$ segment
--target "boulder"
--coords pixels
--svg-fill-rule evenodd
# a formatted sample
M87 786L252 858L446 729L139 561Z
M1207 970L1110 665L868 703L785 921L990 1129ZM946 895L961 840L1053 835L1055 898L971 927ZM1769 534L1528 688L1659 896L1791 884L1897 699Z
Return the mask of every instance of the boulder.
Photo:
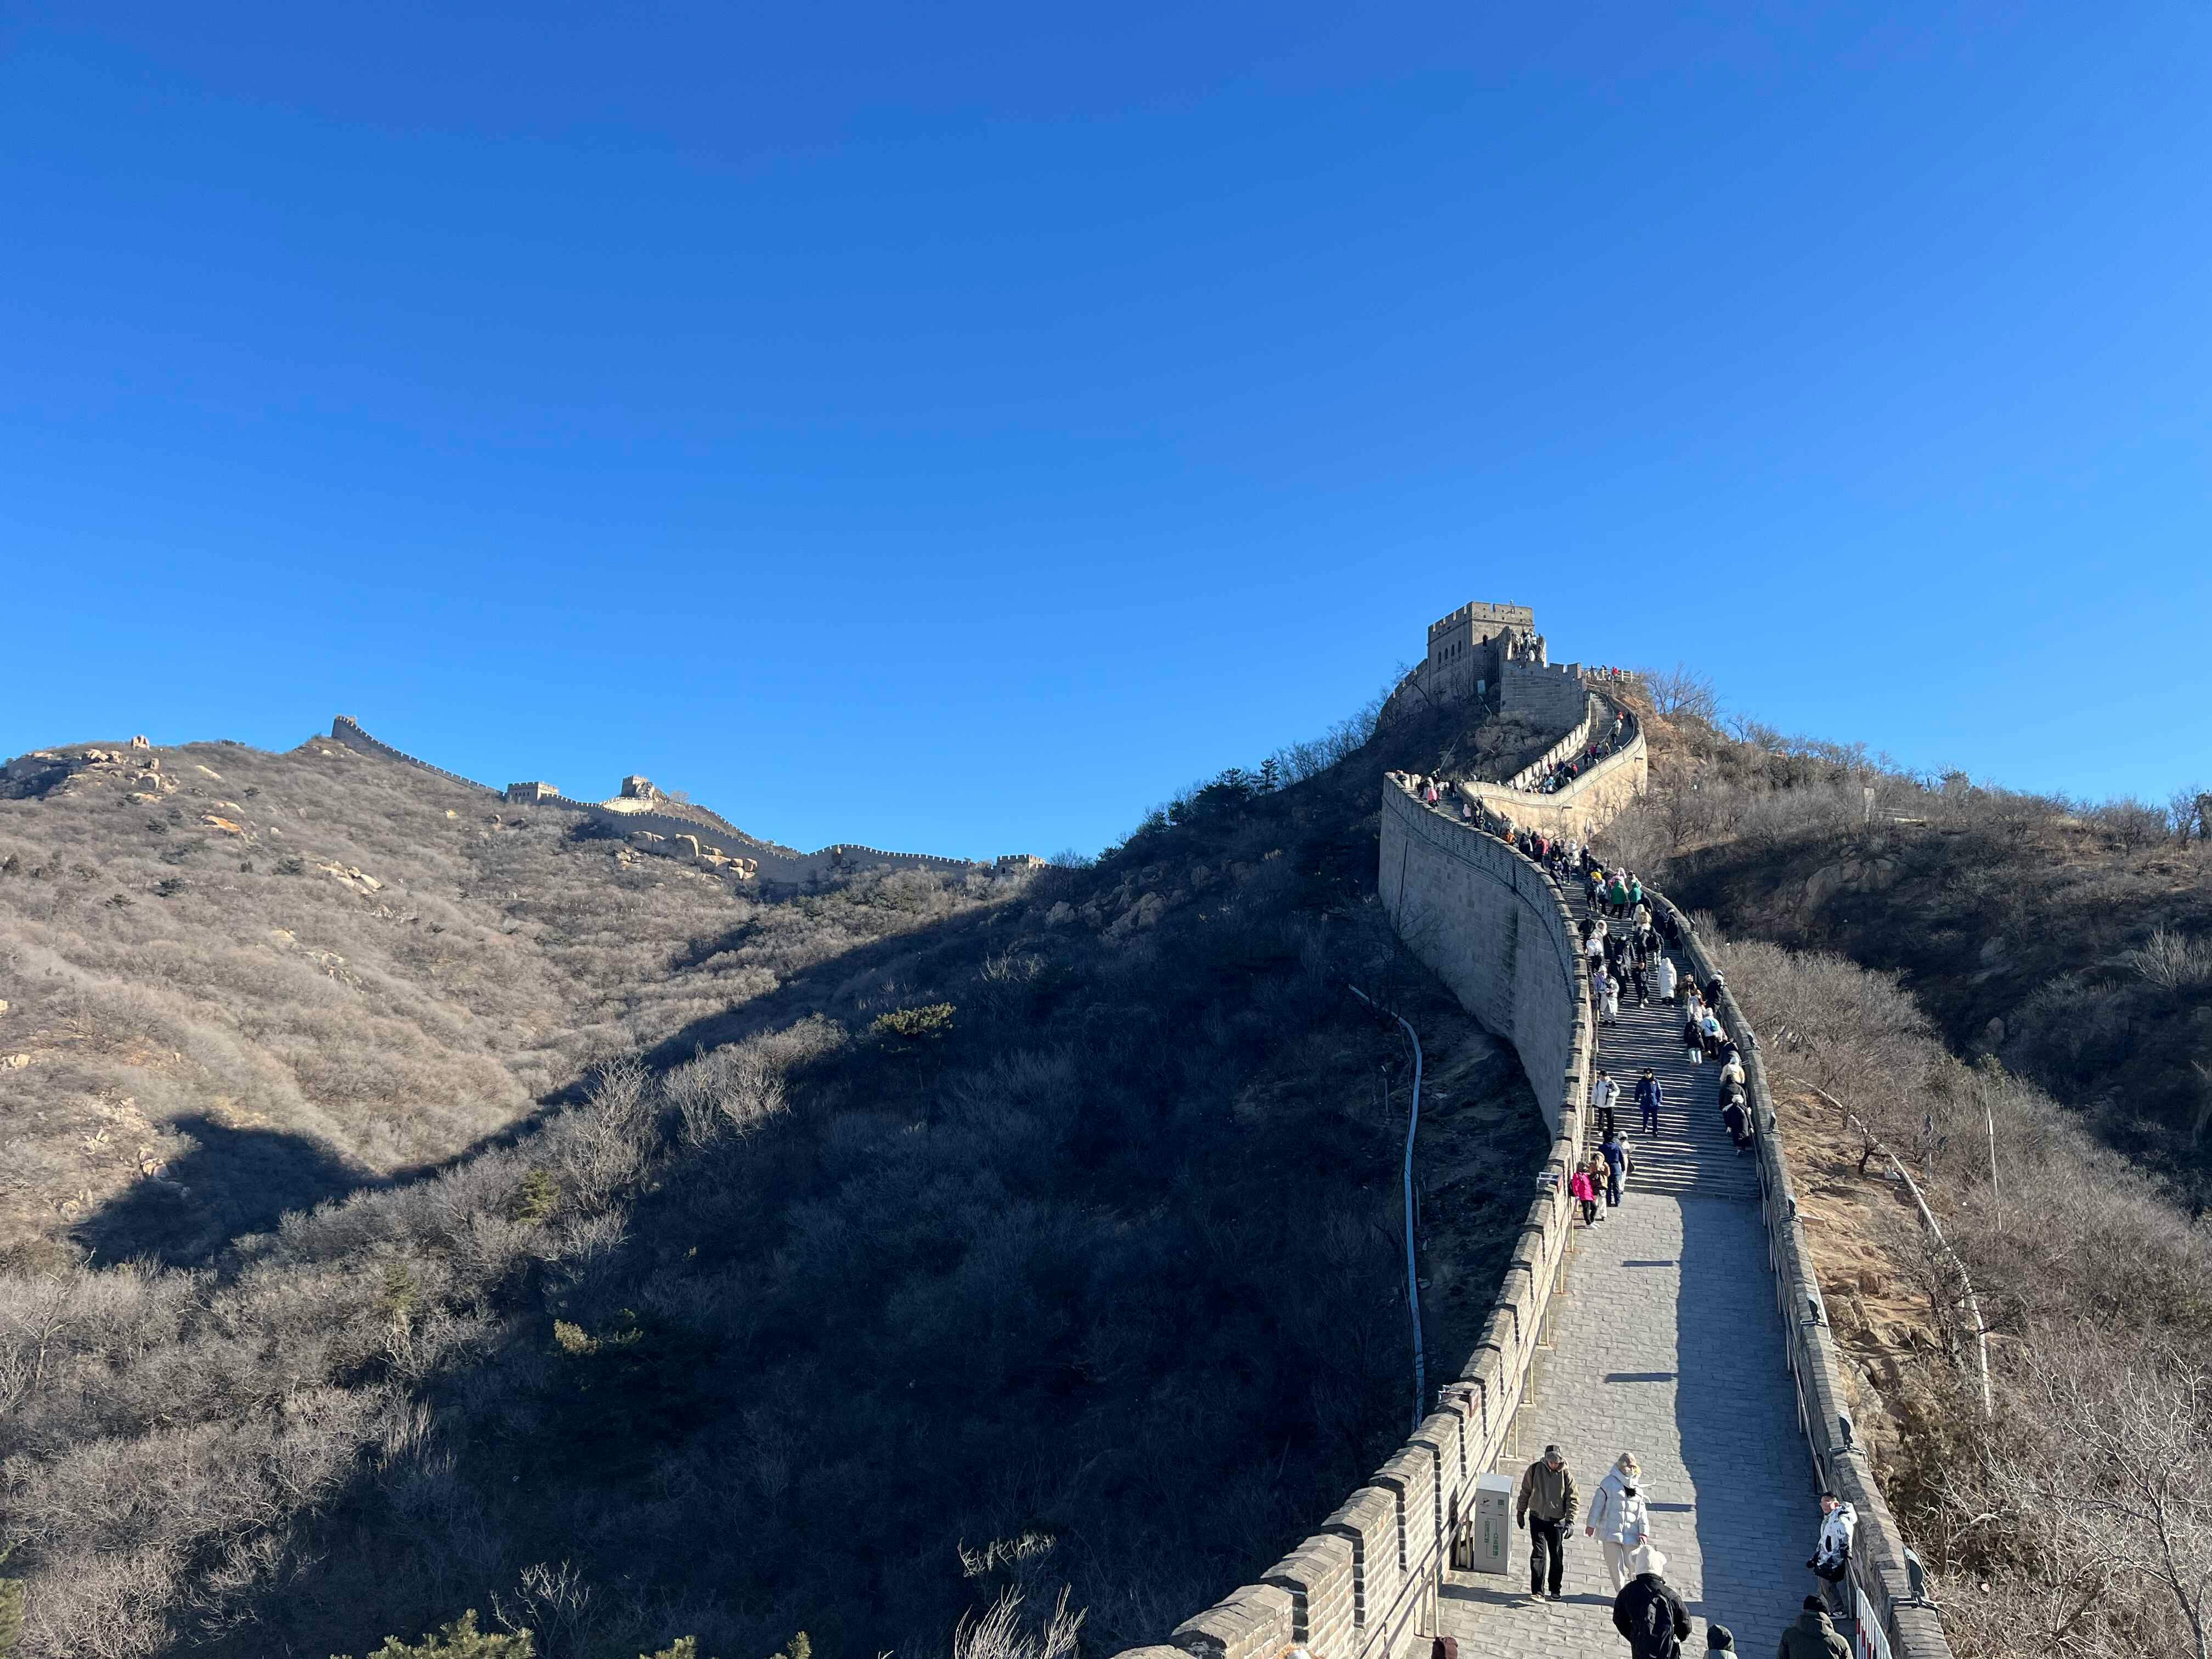
M131 747L137 750L145 750L150 748L149 741L144 734L138 734L132 737L131 740Z

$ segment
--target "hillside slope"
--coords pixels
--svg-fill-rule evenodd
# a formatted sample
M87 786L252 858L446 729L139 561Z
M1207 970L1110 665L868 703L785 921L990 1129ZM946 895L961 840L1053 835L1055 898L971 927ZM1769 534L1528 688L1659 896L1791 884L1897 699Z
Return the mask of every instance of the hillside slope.
M1653 721L1654 798L1608 839L1638 867L1663 872L1670 891L1732 930L1790 945L1838 951L1876 969L1898 974L1956 1053L1992 1055L2076 1109L2101 1138L2174 1177L2201 1204L2212 1191L2212 842L2153 810L2125 802L2091 806L1991 787L1939 787L1870 763L1861 750L1784 739L1751 726L1752 740L1733 739L1695 717ZM1875 792L1870 820L1862 791Z
M2120 803L2100 808L1905 777L1844 746L1782 739L1750 724L1733 740L1692 715L1644 722L1655 754L1653 793L1600 836L1600 848L1734 927L1701 923L1761 1039L1830 1320L1850 1365L1847 1406L1892 1508L1926 1564L1953 1650L1966 1659L2036 1653L2101 1656L2197 1650L2212 1558L2212 1228L2203 1212L2205 1042L2212 957L2202 821ZM1876 1139L1911 1170L1944 1237L1936 1242ZM1985 1336L1990 1374L1986 1411L1979 1364Z
M554 1656L636 1653L695 1632L711 1652L768 1651L803 1626L825 1653L938 1650L959 1616L1011 1586L1072 1595L1103 1649L1152 1638L1280 1552L1396 1442L1408 1384L1396 1172L1404 1109L1401 1039L1343 991L1355 977L1419 1023L1439 1095L1425 1115L1431 1327L1438 1352L1465 1352L1491 1300L1544 1131L1516 1066L1400 950L1371 904L1379 774L1485 745L1479 723L1439 716L1367 744L1293 754L1283 789L1232 771L1158 814L1097 867L1012 878L869 875L818 895L760 905L656 863L624 870L605 843L463 819L410 774L352 757L164 752L179 788L155 808L104 781L9 805L11 984L37 983L40 1110L82 1112L98 1086L216 1115L266 1073L253 1109L336 1164L343 1200L266 1225L267 1200L148 1234L201 1272L76 1265L69 1235L111 1256L107 1218L139 1213L135 1194L56 1229L0 1283L4 1531L32 1590L27 1653L357 1651L499 1597ZM362 1057L416 1044L406 1083L331 1097L312 1062L326 1036ZM244 830L165 865L160 850L220 799ZM286 971L280 926L361 978ZM166 1073L111 1007L165 1019ZM70 1030L46 970L99 983ZM296 874L270 871L269 848L313 838ZM63 851L91 838L93 876L72 876Z
M0 1252L33 1252L73 1235L106 1261L148 1252L182 1263L304 1204L445 1160L513 1126L573 1084L594 1057L634 1052L814 961L881 931L879 913L812 916L755 905L718 880L510 810L435 777L315 739L283 756L221 743L157 751L64 748L61 765L26 765L0 809L0 1054L9 1154L0 1204ZM750 923L751 948L706 962L698 946Z

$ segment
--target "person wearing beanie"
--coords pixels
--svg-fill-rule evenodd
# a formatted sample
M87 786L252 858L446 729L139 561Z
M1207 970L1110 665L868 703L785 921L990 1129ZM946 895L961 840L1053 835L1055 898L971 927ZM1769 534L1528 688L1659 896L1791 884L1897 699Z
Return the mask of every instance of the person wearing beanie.
M1559 1445L1548 1444L1540 1458L1528 1465L1520 1482L1516 1504L1516 1522L1530 1534L1530 1598L1561 1599L1565 1544L1580 1513L1577 1487Z
M1662 1577L1667 1558L1648 1543L1635 1553L1632 1564L1637 1569L1636 1576L1617 1594L1613 1613L1614 1626L1629 1642L1632 1659L1680 1659L1682 1640L1691 1635L1692 1623L1680 1595Z

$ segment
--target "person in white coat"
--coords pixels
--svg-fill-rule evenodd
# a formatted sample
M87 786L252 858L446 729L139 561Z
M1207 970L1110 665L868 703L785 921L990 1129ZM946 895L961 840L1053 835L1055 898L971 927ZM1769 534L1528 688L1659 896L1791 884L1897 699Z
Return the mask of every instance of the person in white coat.
M1671 959L1662 954L1658 957L1656 970L1656 986L1659 998L1663 1003L1672 1003L1675 999L1677 982L1677 971Z
M1827 1582L1839 1582L1848 1571L1850 1553L1856 1522L1855 1507L1831 1492L1823 1492L1820 1500L1823 1519L1814 1556L1807 1566Z
M1615 1598L1638 1571L1633 1563L1636 1553L1649 1541L1649 1511L1640 1478L1640 1468L1632 1454L1624 1451L1598 1487L1586 1515L1586 1535L1599 1539Z

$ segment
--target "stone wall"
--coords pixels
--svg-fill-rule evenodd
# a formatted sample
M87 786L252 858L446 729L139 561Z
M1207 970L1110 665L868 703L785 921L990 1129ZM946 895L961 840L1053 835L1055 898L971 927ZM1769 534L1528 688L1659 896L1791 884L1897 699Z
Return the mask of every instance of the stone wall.
M1784 1325L1800 1422L1825 1487L1853 1504L1859 1517L1850 1558L1850 1583L1862 1615L1881 1626L1893 1659L1949 1659L1950 1651L1935 1607L1913 1598L1901 1531L1874 1480L1868 1455L1844 1407L1843 1370L1797 1211L1759 1041L1724 981L1716 1007L1742 1055L1756 1132L1756 1159L1778 1310ZM1680 929L1686 961L1700 982L1710 981L1717 969L1687 917L1648 885L1646 897Z
M747 836L715 815L706 814L722 831L694 819L661 813L617 811L599 803L551 795L533 805L533 809L579 813L625 836L644 830L663 837L658 851L671 852L677 836L714 842L725 852L756 862L762 880L799 886L871 867L917 868L945 874L986 867L967 860L923 854L892 853L855 844L839 844L809 854L793 854ZM340 715L332 721L331 738L354 750L398 762L498 799L503 793L432 765L371 737L351 717Z
M1565 902L1545 873L1504 843L1425 805L1394 775L1383 784L1381 885L1385 905L1411 929L1407 939L1495 1031L1511 1037L1555 1133L1493 1309L1476 1346L1413 1436L1309 1536L1259 1577L1176 1627L1167 1646L1128 1650L1123 1659L1271 1659L1295 1644L1321 1659L1404 1659L1416 1632L1434 1631L1449 1540L1474 1505L1474 1482L1504 1455L1572 1231L1565 1176L1581 1142L1594 1033L1588 1017L1587 981Z
M1569 727L1583 716L1587 695L1579 664L1553 664L1509 659L1498 666L1498 706L1500 713L1527 715L1540 726Z
M1384 785L1379 889L1382 902L1400 937L1489 1031L1511 1042L1551 1129L1559 1131L1577 1071L1576 1044L1587 1040L1587 998L1577 994L1577 976L1583 972L1571 915L1551 877L1507 844L1421 802L1393 777Z
M1587 841L1648 788L1648 749L1639 725L1629 715L1630 734L1620 748L1559 791L1547 793L1516 788L1509 784L1462 782L1459 791L1485 810L1510 820L1516 828L1537 831L1551 836ZM1603 698L1592 698L1593 728L1608 727L1613 706Z
M1581 751L1588 744L1601 714L1601 703L1593 696L1586 696L1583 717L1539 758L1507 781L1507 787L1517 790L1533 790L1555 766ZM1603 717L1609 721L1613 714L1609 706L1603 707Z

